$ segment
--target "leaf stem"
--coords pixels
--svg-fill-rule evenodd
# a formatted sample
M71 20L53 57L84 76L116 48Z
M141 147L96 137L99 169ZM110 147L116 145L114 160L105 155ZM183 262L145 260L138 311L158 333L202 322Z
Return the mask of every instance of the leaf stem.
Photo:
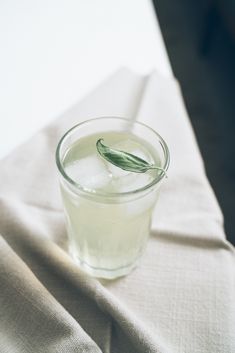
M167 175L165 169L157 166L155 165L149 165L149 169L156 169L162 171L165 175L166 177Z

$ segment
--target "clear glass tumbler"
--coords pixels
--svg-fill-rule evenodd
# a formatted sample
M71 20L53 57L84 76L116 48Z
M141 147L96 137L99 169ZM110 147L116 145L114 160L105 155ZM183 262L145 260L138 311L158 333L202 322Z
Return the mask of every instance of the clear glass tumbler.
M59 172L61 191L67 226L70 253L78 264L92 276L111 279L128 274L137 264L139 259L145 248L150 230L152 212L156 202L160 185L165 176L165 172L160 170L147 173L137 173L127 172L102 160L95 149L95 141L102 137L108 145L121 146L123 149L138 155L144 159L149 159L166 171L169 165L169 153L167 145L160 135L148 126L138 122L116 117L103 117L85 121L73 127L61 138L56 151L56 161ZM108 172L102 170L103 166L107 167Z

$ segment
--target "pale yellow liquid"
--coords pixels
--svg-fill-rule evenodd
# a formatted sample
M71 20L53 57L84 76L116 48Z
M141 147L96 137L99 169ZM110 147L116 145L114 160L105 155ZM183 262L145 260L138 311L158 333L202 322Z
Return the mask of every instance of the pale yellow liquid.
M160 164L157 155L153 153L144 141L137 138L133 135L114 132L106 132L102 136L94 135L81 139L70 147L66 153L63 162L66 174L81 187L90 193L76 192L62 182L61 186L70 241L70 249L73 256L85 270L97 277L112 278L126 274L134 267L144 248L148 238L152 211L157 195L156 186L140 194L133 193L136 189L143 188L152 182L158 172L154 171L139 174L125 171L103 160L96 150L96 141L102 137L106 145L137 155L151 163ZM109 198L110 193L117 193L114 197ZM129 191L130 195L122 196Z

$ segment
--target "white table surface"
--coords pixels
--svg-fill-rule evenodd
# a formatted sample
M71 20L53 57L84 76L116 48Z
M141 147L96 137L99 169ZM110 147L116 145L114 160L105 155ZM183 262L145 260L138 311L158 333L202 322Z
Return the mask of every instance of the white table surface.
M0 158L3 157L19 144L79 100L110 74L122 66L126 66L140 73L146 73L154 69L168 76L172 76L172 72L158 23L151 0L20 0L0 1L0 154Z

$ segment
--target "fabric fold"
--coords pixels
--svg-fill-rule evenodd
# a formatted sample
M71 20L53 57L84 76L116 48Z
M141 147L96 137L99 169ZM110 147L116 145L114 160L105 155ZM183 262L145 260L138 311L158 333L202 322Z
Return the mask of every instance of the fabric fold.
M92 339L88 336L74 319L67 312L52 296L34 275L21 259L16 255L2 238L0 238L0 250L1 264L0 273L1 293L0 297L1 301L1 319L0 342L0 351L3 352L51 352L55 351L66 352L77 352L79 347L79 352L102 352Z

